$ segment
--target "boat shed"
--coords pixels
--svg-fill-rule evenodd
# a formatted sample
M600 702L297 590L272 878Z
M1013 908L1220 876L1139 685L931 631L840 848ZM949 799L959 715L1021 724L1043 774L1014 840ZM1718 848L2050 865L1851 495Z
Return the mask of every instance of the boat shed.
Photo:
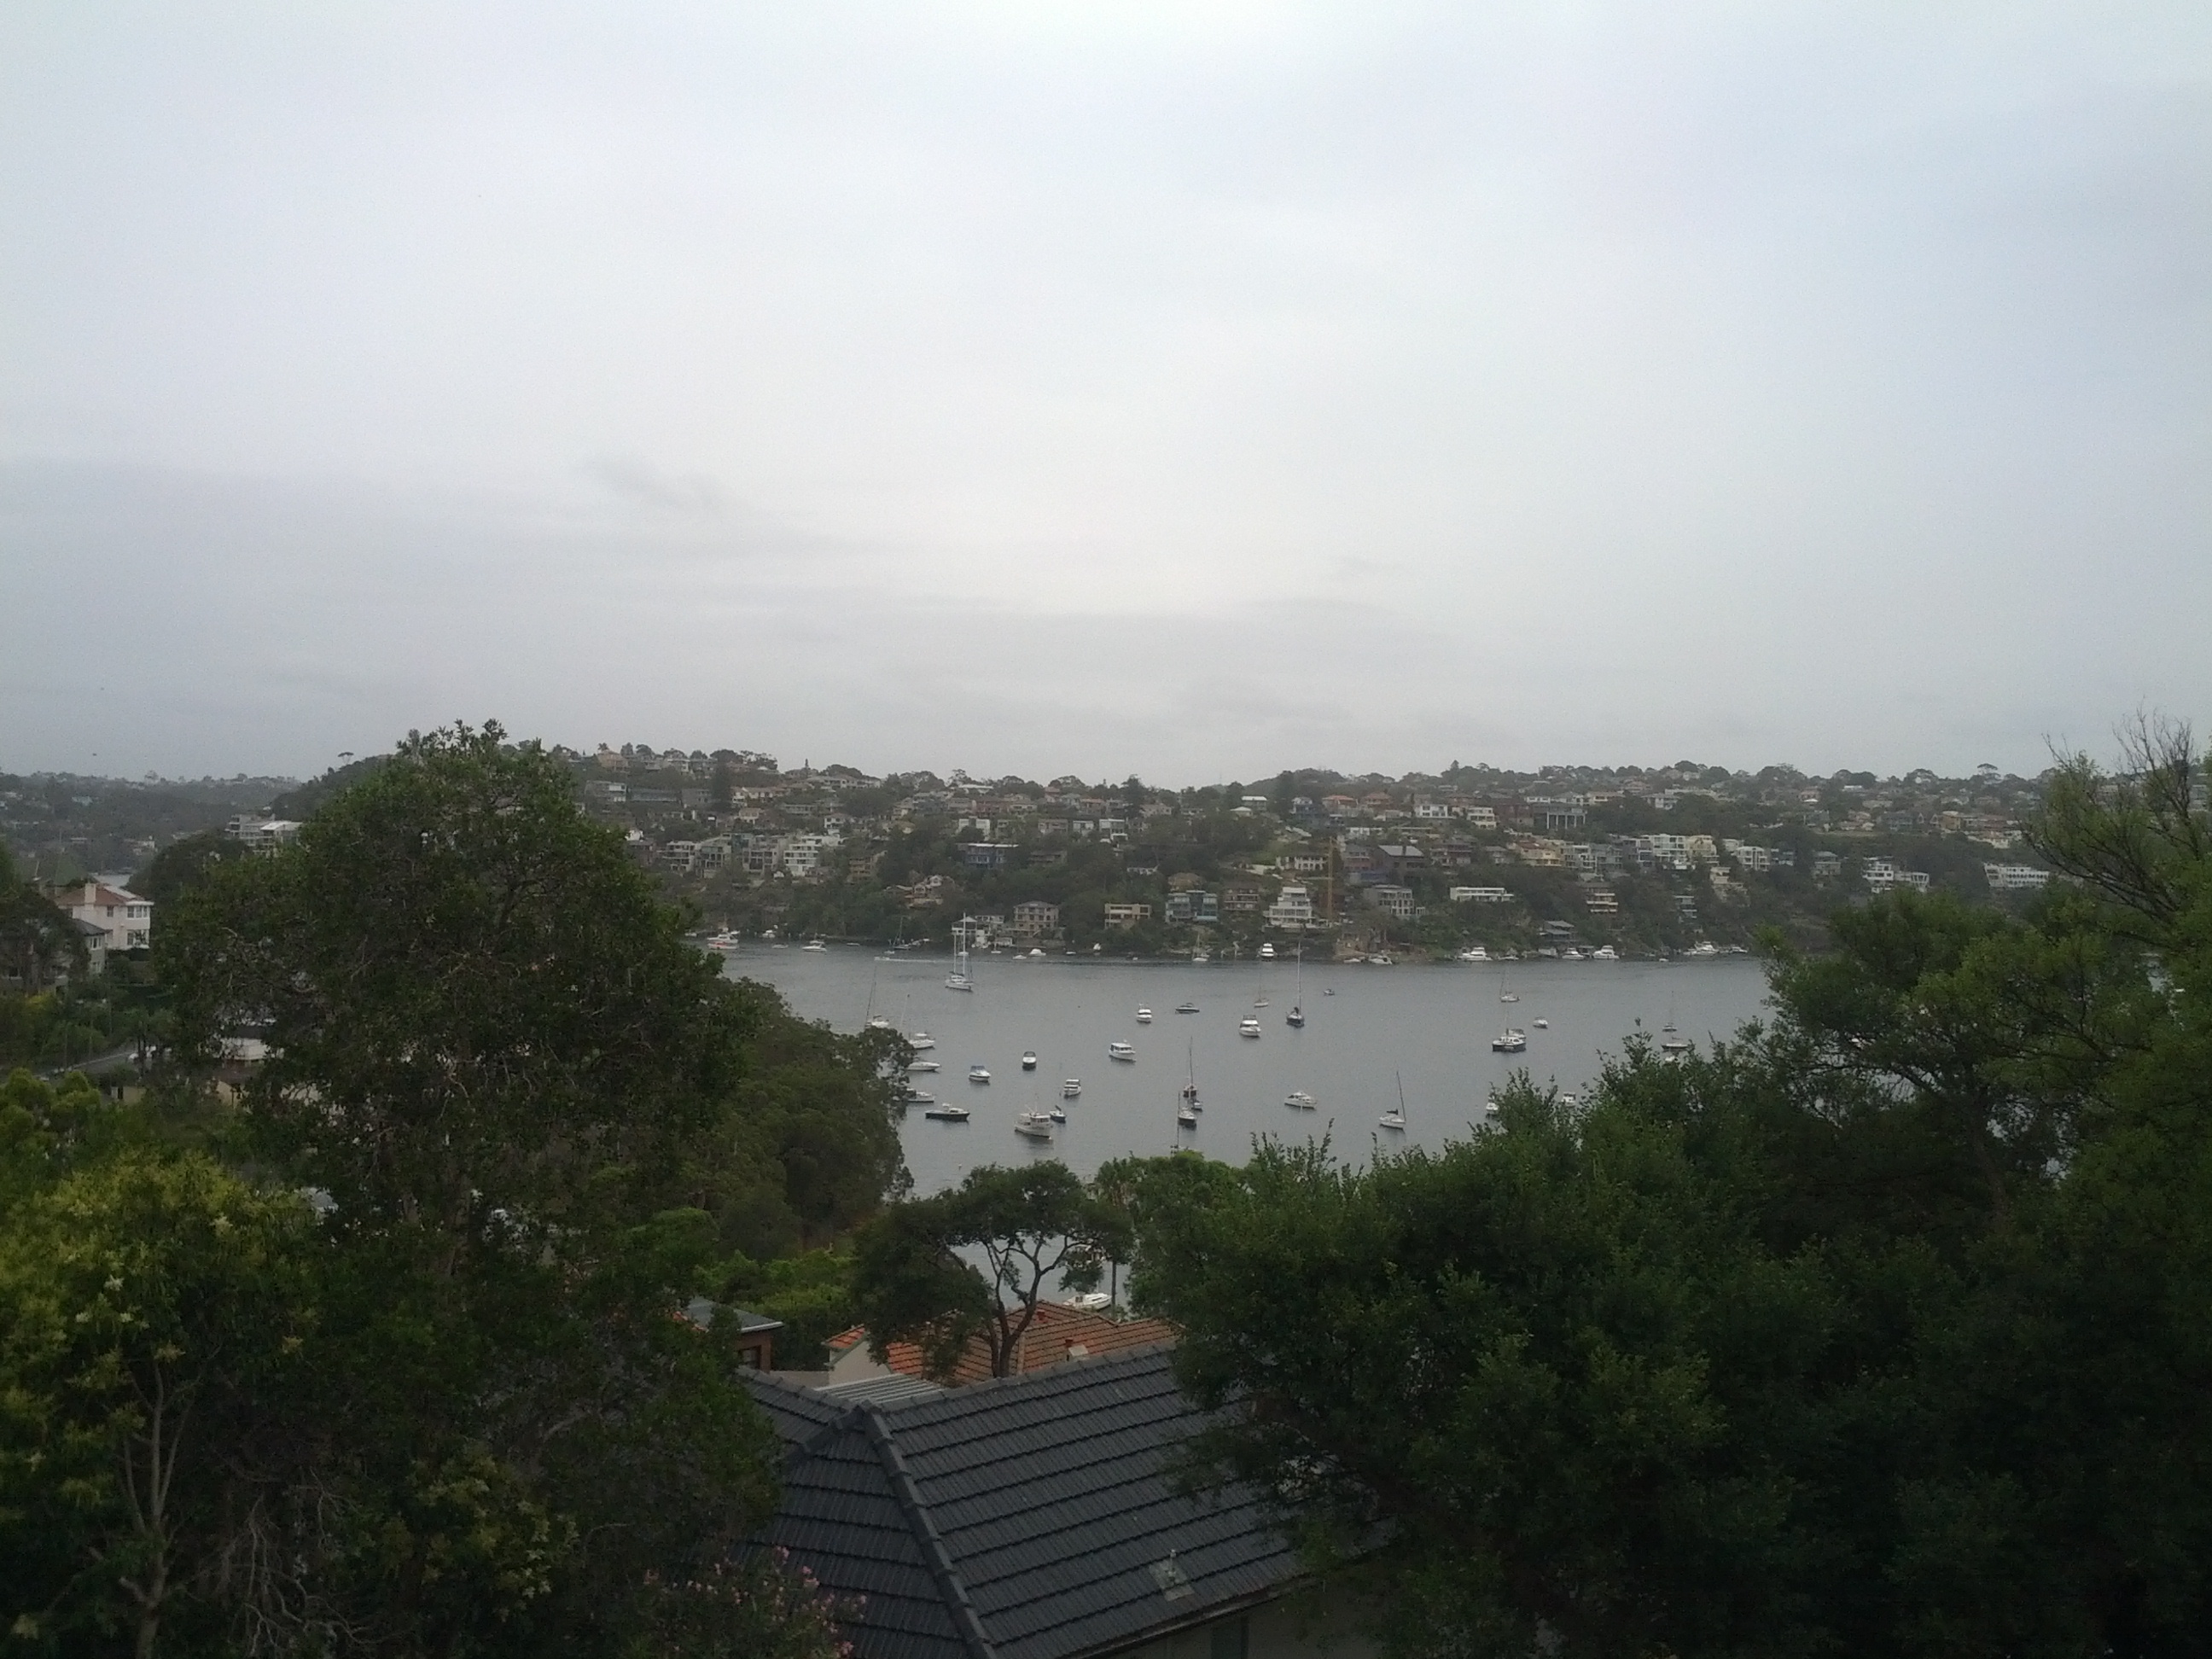
M803 1387L763 1373L746 1379L785 1443L782 1504L757 1545L778 1547L855 1609L843 1628L858 1659L1284 1659L1327 1651L1336 1659L1360 1659L1373 1650L1349 1625L1349 1603L1323 1599L1249 1491L1230 1485L1191 1493L1178 1488L1173 1469L1185 1439L1206 1420L1176 1385L1167 1348L1153 1347L964 1387L939 1388L909 1379L897 1394Z

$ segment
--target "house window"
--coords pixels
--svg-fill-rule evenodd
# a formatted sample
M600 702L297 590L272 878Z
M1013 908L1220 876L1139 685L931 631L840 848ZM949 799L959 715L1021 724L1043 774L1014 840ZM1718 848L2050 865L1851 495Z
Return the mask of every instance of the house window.
M1238 1618L1211 1626L1208 1659L1247 1659L1248 1645L1248 1626L1245 1618Z

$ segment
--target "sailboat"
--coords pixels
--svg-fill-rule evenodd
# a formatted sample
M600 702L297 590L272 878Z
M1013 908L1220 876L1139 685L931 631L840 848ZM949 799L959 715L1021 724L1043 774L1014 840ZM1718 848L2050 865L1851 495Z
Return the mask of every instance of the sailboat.
M1381 1127L1403 1132L1408 1127L1401 1074L1393 1073L1396 1081L1400 1105L1394 1110L1386 1111L1379 1119Z
M969 918L963 916L956 927L956 963L954 970L947 975L944 982L946 988L961 992L972 992L975 987L968 971L969 959Z
M1293 1006L1285 1017L1285 1024L1293 1028L1302 1028L1305 1022L1302 1006L1302 973L1303 949L1301 941L1297 954L1294 982L1294 993Z
M1180 1091L1185 1110L1194 1113L1201 1109L1194 1079L1194 1040L1187 1048L1188 1077L1186 1084Z
M890 1020L877 1012L875 1006L878 980L877 970L872 969L867 1012L865 1021L865 1029L884 1030L892 1030Z

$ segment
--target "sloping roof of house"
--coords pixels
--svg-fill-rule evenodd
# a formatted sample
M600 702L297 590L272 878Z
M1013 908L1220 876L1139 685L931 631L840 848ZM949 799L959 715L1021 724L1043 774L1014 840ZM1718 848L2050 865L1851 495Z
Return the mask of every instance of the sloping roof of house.
M1110 1318L1104 1314L1051 1303L1039 1303L1034 1319L1018 1345L1010 1375L1019 1375L1077 1358L1098 1358L1136 1348L1172 1345L1178 1334L1174 1326L1157 1319L1134 1317ZM981 1334L970 1340L948 1381L954 1385L975 1383L992 1376L988 1346ZM884 1363L895 1372L915 1378L928 1376L921 1350L915 1344L894 1340L889 1346ZM828 1340L828 1347L840 1354L866 1338L866 1328L855 1326Z
M787 1443L783 1502L761 1543L782 1547L837 1595L866 1599L847 1631L860 1659L1083 1659L1273 1596L1299 1575L1295 1553L1268 1525L1253 1494L1233 1486L1188 1496L1176 1489L1172 1468L1185 1438L1205 1420L1175 1385L1165 1349L1150 1348L901 1401L849 1405L761 1374L748 1379Z

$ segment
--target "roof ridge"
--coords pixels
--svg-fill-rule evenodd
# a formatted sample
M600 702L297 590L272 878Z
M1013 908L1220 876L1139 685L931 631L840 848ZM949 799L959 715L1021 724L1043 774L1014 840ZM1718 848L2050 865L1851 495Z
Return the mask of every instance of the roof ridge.
M858 1407L901 1509L921 1549L955 1626L972 1659L996 1659L995 1650L985 1632L965 1583L959 1574L908 1470L883 1411L872 1406Z

